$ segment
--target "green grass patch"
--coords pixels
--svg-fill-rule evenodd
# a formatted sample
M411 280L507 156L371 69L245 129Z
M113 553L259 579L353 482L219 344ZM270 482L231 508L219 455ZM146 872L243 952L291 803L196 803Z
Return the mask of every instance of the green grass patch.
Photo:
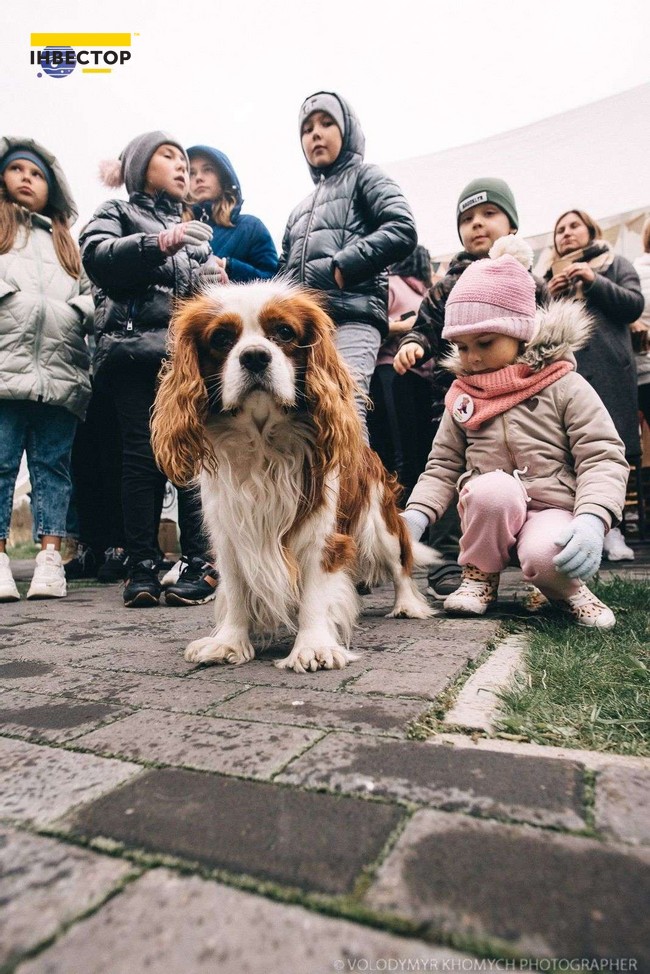
M630 755L650 755L650 583L617 577L606 583L591 583L590 587L615 613L618 622L612 630L600 631L577 626L569 620L550 615L529 621L525 628L530 634L530 646L526 654L526 671L519 676L512 687L501 693L501 711L495 722L499 731L541 744L579 748Z

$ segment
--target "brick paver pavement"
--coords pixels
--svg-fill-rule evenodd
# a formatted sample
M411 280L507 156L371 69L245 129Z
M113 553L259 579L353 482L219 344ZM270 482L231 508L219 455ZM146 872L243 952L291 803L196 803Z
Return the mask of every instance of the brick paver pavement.
M79 586L64 600L0 605L0 900L4 910L0 971L22 974L170 974L422 970L515 970L515 957L632 958L638 971L650 969L646 914L650 895L650 833L641 810L650 790L649 763L630 759L595 772L580 755L560 759L537 748L506 751L448 735L417 742L407 729L470 664L481 657L499 629L499 614L486 619L389 620L390 592L381 588L367 598L353 644L361 658L344 670L300 675L275 669L273 661L288 652L288 640L243 667L193 667L181 656L184 643L210 628L212 607L124 610L118 587ZM508 599L521 583L509 573L502 591Z

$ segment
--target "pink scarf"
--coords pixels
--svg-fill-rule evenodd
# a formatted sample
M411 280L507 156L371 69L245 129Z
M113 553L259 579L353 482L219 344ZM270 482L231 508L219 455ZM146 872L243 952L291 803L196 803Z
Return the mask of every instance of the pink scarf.
M519 403L528 399L575 368L570 362L563 360L551 364L539 371L533 372L527 364L514 364L492 372L456 378L445 397L445 405L455 420L470 430L478 429L485 422L507 411Z

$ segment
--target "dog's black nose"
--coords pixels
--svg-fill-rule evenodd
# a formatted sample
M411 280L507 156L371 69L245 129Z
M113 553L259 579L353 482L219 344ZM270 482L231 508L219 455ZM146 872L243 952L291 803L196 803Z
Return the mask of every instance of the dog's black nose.
M269 350L263 346L250 346L242 351L239 356L241 365L250 372L257 373L263 372L271 362L271 354Z

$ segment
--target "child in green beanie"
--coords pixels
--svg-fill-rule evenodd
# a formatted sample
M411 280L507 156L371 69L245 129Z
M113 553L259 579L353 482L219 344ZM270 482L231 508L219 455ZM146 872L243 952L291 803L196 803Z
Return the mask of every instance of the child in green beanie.
M492 245L498 238L518 232L519 220L515 200L511 189L504 180L493 177L481 177L473 180L465 186L458 198L456 209L457 228L463 248L452 260L445 276L430 288L421 305L413 329L404 336L393 362L394 369L401 375L433 358L437 362L451 351L451 346L442 339L445 307L450 294L463 272L476 261L487 257ZM460 574L454 552L449 552L450 561L433 569L429 576L428 592L436 597L447 597L460 583ZM436 369L433 375L433 402L431 435L433 440L443 415L445 396L454 378L447 370ZM538 305L545 303L547 294L545 284L536 281L536 299ZM448 530L454 535L454 527L450 524ZM436 544L444 546L444 541L436 540Z

